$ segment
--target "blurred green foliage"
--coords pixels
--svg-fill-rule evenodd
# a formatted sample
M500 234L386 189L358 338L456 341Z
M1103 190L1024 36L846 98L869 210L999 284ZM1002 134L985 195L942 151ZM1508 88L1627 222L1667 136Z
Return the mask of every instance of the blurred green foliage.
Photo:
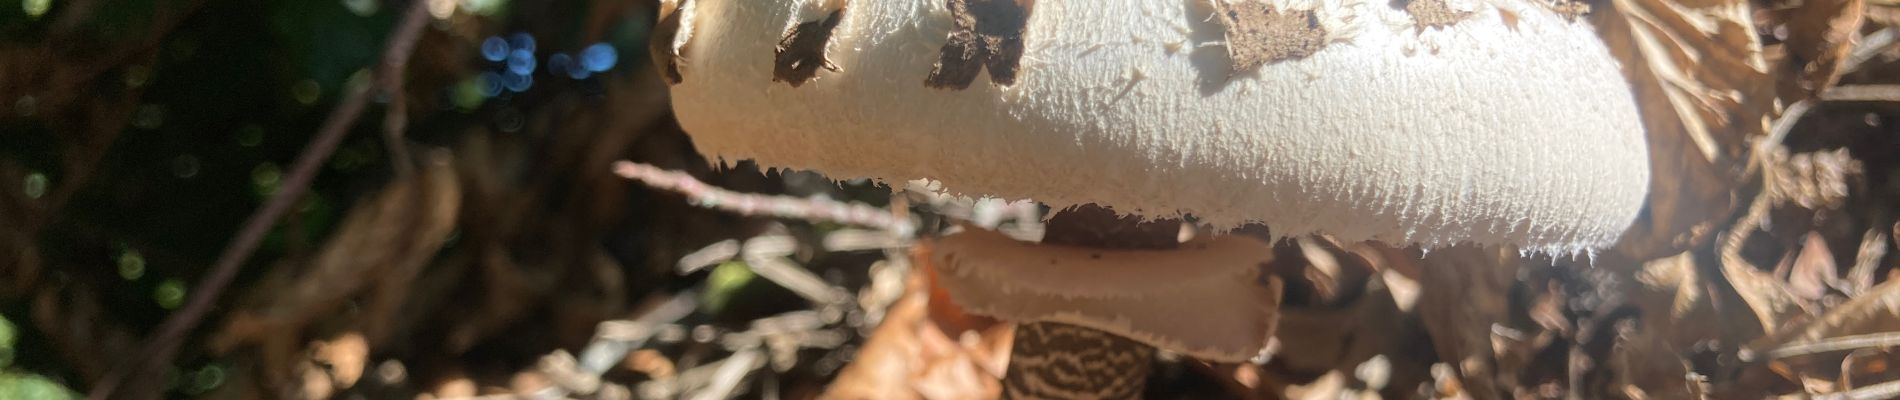
M59 26L80 2L69 0L24 0L0 7L0 57L10 56L9 48L46 48L57 54L84 60L103 49L150 40L155 47L92 81L81 101L134 96L136 102L126 128L110 143L96 171L35 240L50 281L86 282L104 304L102 317L142 336L185 302L245 217L279 189L287 169L348 88L370 84L370 69L382 54L384 41L410 2L385 0L260 1L130 0L101 2L73 27ZM529 32L542 42L537 59L558 52L573 53L599 40L624 50L641 48L648 21L620 21L604 32L582 33L593 0L524 1L466 0L455 18L435 21L416 58L435 57L433 68L411 68L411 111L409 140L442 146L496 123L498 114L519 119L535 93L496 97L483 94L479 74L491 66L472 51L433 51L445 47L473 47L466 36ZM238 277L236 289L258 279L269 264L318 246L354 202L386 181L392 173L381 136L382 96L361 116L294 212L277 226ZM0 124L0 163L14 163L29 171L24 181L1 184L36 199L56 191L71 178L65 160L76 155L64 142L81 133L60 130L59 115L27 98L2 98ZM80 381L27 318L30 298L0 299L0 318L21 324L0 323L0 372L0 399L70 396L58 386ZM228 379L223 361L189 351L180 357L172 387L183 392L205 393ZM599 82L564 81L538 76L535 91L598 89ZM190 10L176 28L152 35L172 11ZM646 61L633 59L645 52L623 51L622 66ZM524 20L520 7L537 8L536 20Z

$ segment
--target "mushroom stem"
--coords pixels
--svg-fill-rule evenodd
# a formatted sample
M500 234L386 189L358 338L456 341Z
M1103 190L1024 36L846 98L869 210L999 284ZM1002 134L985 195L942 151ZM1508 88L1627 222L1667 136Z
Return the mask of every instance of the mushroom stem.
M1013 399L1068 398L1129 399L1140 398L1152 367L1155 348L1102 330L1054 322L1023 323L1016 331L1004 384L1004 397ZM1121 217L1111 210L1093 205L1085 205L1057 213L1048 222L1042 243L1108 249L1164 249L1177 247L1180 222L1176 220L1142 221L1136 216Z

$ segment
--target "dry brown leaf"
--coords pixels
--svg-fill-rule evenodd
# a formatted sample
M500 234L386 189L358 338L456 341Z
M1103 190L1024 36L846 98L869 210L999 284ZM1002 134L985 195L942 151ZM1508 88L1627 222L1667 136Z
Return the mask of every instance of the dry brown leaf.
M1861 294L1873 287L1876 272L1881 266L1881 261L1887 257L1889 248L1889 236L1881 231L1878 227L1868 229L1863 233L1854 263L1851 267L1842 281L1844 292L1851 296Z
M1804 300L1812 302L1821 300L1831 288L1837 286L1838 275L1837 264L1827 246L1825 238L1817 232L1810 232L1798 254L1793 258L1788 279L1788 289L1794 294Z
M1786 323L1796 321L1803 316L1809 315L1808 305L1802 302L1778 279L1731 254L1725 254L1721 259L1723 276L1746 304L1755 320L1760 324L1761 332L1776 332Z
M1001 378L1006 366L1013 331L1011 326L966 314L945 300L932 282L927 245L917 245L912 256L918 268L907 281L905 295L891 306L885 317L851 364L842 370L820 399L995 399L1001 395Z
M1702 0L1687 2L1664 0L1614 0L1591 18L1614 55L1632 67L1623 69L1640 103L1651 152L1652 178L1648 211L1624 237L1618 250L1640 260L1672 255L1711 238L1714 228L1739 205L1734 194L1746 170L1748 143L1764 135L1774 99L1774 89L1753 23L1750 6L1746 0Z

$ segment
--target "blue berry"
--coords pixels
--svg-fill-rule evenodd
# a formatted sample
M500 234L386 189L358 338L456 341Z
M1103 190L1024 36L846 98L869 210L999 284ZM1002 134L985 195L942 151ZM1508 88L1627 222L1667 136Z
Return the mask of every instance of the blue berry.
M584 49L581 54L581 65L587 70L593 72L603 72L612 68L617 62L617 50L609 44L604 42L591 45Z

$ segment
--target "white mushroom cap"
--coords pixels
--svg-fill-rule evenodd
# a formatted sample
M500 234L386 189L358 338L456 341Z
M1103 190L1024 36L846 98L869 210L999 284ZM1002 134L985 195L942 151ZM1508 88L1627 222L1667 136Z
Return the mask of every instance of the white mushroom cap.
M1648 184L1647 156L1634 100L1611 55L1588 26L1542 0L1111 0L683 0L654 45L673 87L675 114L703 152L719 158L895 181L929 177L960 193L1040 200L1056 208L1092 203L1151 218L1191 215L1218 228L1259 221L1278 236L1328 233L1339 239L1436 246L1459 242L1511 245L1532 251L1571 253L1609 246L1639 212ZM1015 242L991 232L969 231L937 240L934 259L954 300L974 312L1019 321L1063 322L1108 331L1155 346L1209 360L1236 361L1256 354L1271 333L1279 289L1258 274L1270 252L1264 244L1239 235L1188 243L1176 250L1103 250Z
M1647 185L1646 156L1634 105L1616 64L1588 27L1527 2L1508 0L1450 6L1470 11L1448 26L1420 28L1410 13L1382 2L1285 4L1283 10L1310 9L1325 42L1309 56L1234 72L1220 22L1209 14L1224 4L1135 0L1037 1L1031 9L1017 81L1005 88L981 76L968 89L937 89L924 86L954 23L942 0L857 0L849 2L823 54L836 68L798 86L774 83L773 55L793 25L825 18L823 2L698 0L693 36L680 41L687 77L673 89L677 114L703 152L729 159L752 158L765 165L821 170L833 175L890 179L933 178L960 192L1039 199L1056 207L1092 202L1153 217L1189 213L1218 226L1265 221L1277 234L1329 233L1341 238L1429 244L1469 241L1565 252L1608 245L1638 212Z
M1412 12L1382 0L1016 0L1029 11L1022 49L1011 84L994 83L996 63L965 89L926 87L956 23L946 4L965 0L690 0L692 12L671 47L683 78L671 89L677 118L703 153L726 160L753 159L765 166L818 170L837 177L863 177L897 181L930 177L955 192L1040 200L1056 208L1093 203L1154 218L1190 214L1219 228L1250 222L1266 223L1276 235L1330 234L1340 239L1440 245L1456 242L1515 245L1530 251L1569 253L1609 246L1638 213L1645 196L1649 169L1637 110L1617 63L1587 24L1559 14L1544 3L1527 0L1415 0ZM805 55L807 77L774 76L779 50L799 27L830 29Z

